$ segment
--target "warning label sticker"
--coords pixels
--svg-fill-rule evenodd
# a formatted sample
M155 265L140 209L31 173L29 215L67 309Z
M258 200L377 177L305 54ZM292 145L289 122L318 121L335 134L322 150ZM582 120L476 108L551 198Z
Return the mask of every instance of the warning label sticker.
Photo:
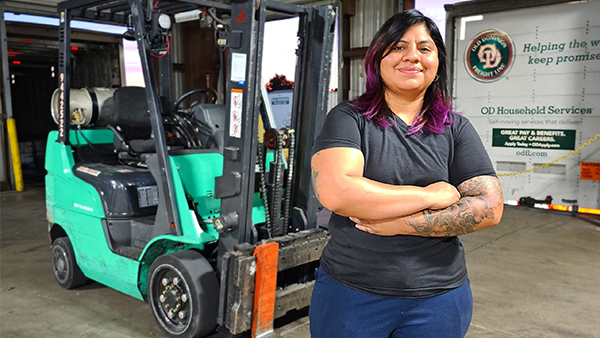
M600 163L596 162L581 162L581 166L580 179L585 180L589 180L600 181Z
M230 123L229 133L230 137L241 138L242 120L242 111L243 103L242 105L243 94L243 90L239 89L231 89Z
M159 195L158 186L148 186L146 187L141 187L137 188L138 194L139 207L142 208L159 205Z
M96 170L86 167L85 167L81 166L83 167L78 167L77 170L78 171L92 175L97 177L98 176L101 174L101 171Z
M232 53L232 67L230 75L232 77L230 78L232 82L236 82L241 85L245 84L246 69L247 59L247 55L242 53Z

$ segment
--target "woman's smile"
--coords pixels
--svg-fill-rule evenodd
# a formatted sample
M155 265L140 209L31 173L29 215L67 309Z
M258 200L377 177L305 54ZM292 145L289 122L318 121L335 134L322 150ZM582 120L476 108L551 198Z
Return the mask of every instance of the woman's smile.
M417 74L422 72L423 71L419 68L415 67L403 67L398 69L400 72L408 74Z

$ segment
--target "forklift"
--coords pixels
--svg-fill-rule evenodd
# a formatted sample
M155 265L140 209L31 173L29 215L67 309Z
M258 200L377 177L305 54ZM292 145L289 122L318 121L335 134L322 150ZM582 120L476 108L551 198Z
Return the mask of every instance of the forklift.
M230 337L276 337L272 322L290 311L308 307L320 256L330 234L318 225L317 219L325 212L317 200L310 182L310 151L326 114L335 18L335 10L330 6L302 6L268 0L237 0L230 3L200 0L67 0L57 5L60 14L58 84L51 108L59 129L49 133L46 154L46 203L54 275L59 285L66 289L78 288L92 280L149 303L156 323L167 337L189 338L205 336L216 330ZM146 87L94 88L71 88L72 66L70 22L74 18L129 26L124 37L137 42ZM228 66L222 65L220 88L197 88L174 100L171 29L178 18L196 16L214 29L219 53ZM297 60L290 128L276 127L264 86L260 82L263 38L267 18L299 17ZM186 106L186 102L195 95L201 98Z

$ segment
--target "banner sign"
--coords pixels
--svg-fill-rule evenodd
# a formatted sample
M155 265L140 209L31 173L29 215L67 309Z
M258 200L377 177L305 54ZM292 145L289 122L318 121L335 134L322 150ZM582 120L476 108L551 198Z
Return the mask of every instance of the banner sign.
M575 148L576 130L561 130L539 129L494 129L492 133L493 137L492 142L492 147L526 148L549 149L555 149L572 150Z

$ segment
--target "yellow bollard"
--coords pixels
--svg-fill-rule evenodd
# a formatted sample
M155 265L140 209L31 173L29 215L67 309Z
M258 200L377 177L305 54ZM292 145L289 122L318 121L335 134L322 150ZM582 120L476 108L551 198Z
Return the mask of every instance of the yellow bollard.
M20 153L19 148L16 128L16 124L14 119L7 119L7 128L11 154L15 184L17 191L23 191L23 180L21 164Z

